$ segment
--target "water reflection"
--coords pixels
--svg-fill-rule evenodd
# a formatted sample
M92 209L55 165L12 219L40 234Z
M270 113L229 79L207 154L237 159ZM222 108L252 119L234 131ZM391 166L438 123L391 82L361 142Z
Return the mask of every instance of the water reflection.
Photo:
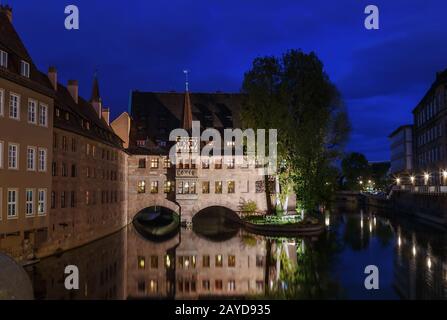
M39 299L202 299L218 297L229 298L325 299L393 299L397 298L414 299L447 298L446 234L442 232L405 222L397 223L393 217L388 218L367 211L354 215L326 213L324 218L329 230L320 236L312 238L272 238L254 235L228 224L209 230L191 230L183 229L173 237L162 241L147 240L132 225L116 234L81 248L63 254L59 257L52 257L26 269L34 285L35 297ZM78 265L81 274L80 291L67 291L64 287L64 267L69 264ZM380 290L367 291L364 287L364 267L370 264L378 265L380 272ZM224 234L219 238L219 230Z

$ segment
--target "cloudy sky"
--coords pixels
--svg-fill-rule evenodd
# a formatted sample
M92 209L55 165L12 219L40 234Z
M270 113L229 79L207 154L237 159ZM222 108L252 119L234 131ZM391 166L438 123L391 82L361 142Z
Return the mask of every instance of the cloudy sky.
M371 161L387 160L389 156L387 135L398 126L412 121L411 111L433 81L436 71L447 69L447 2L443 0L339 0L335 1L311 0L136 0L128 1L80 0L42 0L38 1L6 0L14 9L14 23L38 66L44 71L51 65L58 67L60 80L79 79L81 94L89 98L94 69L99 69L101 92L105 105L111 107L114 116L127 109L130 91L134 89L152 91L182 91L184 87L183 69L190 69L190 87L192 91L210 92L219 91L239 92L244 72L248 70L254 57L266 55L279 55L288 49L299 48L305 51L315 51L323 62L330 77L340 90L348 108L353 128L348 150L364 152ZM64 29L65 5L76 4L80 11L80 31L68 31ZM376 4L380 10L380 30L371 31L364 28L364 8L369 4Z

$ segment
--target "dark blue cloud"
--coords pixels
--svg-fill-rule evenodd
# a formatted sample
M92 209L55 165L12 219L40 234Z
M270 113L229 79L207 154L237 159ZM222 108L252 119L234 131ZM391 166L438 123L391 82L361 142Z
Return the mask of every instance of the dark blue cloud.
M280 0L175 0L167 1L155 0L111 1L89 0L68 1L54 0L28 1L9 0L14 9L14 23L38 65L44 70L50 65L58 66L61 81L78 78L82 95L89 96L93 70L99 69L101 91L106 105L111 106L114 117L127 107L129 92L133 89L160 91L183 90L183 68L191 69L191 87L193 91L239 91L244 71L250 68L251 60L260 55L278 55L288 49L295 48L316 52L322 60L330 77L340 89L347 105L353 125L353 131L348 150L364 152L370 160L383 160L389 157L387 136L398 125L411 122L411 111L434 79L435 72L447 68L447 23L445 17L447 3L443 0L373 0L380 9L381 30L369 31L363 27L364 9L371 2L366 0L314 1ZM69 4L78 4L81 15L81 30L67 32L64 27L64 7Z

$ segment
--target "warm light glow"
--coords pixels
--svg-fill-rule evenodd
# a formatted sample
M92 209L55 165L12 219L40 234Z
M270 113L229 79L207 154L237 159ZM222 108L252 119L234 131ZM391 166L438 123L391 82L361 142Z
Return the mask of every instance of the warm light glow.
M398 238L398 246L401 247L402 241L400 235Z
M169 268L171 264L171 261L169 255L167 255L166 258L166 266Z
M363 219L361 219L361 223L360 224L362 230L364 225L363 223Z
M364 184L363 183L363 181L360 181L360 185Z
M186 259L185 262L185 267L187 268L189 265L189 259Z
M372 224L373 223L369 222L369 232L372 232Z
M430 257L428 257L427 260L427 265L428 269L431 269L432 263Z
M415 180L415 178L416 177L412 176L410 178L412 184L414 184Z
M327 217L326 215L325 221L325 225L328 226L330 225L330 219L329 214Z
M371 184L373 182L370 180L368 180L368 184Z
M400 178L396 178L396 182L398 186L401 182L401 179Z
M428 175L430 174L426 173L424 175L424 179L427 180L428 180L430 176Z
M374 217L373 220L374 226L376 226L376 217Z
M413 244L412 252L414 257L415 256L416 256L417 251L416 253L416 248Z
M442 173L444 179L447 179L447 172L445 169Z

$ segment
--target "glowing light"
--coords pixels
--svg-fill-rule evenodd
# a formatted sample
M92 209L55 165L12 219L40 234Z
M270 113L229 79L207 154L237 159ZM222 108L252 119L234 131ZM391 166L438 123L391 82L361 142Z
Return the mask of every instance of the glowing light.
M442 173L444 179L447 179L447 172L445 169Z
M363 183L363 181L360 181L360 185L364 184Z
M399 235L398 240L398 246L401 247L402 243L401 237Z
M410 178L411 183L414 184L415 180L415 178L416 177L412 176Z
M371 184L373 182L370 180L368 180L368 184Z
M325 225L328 226L330 225L330 218L328 214L325 218Z
M416 252L416 248L413 244L412 250L413 256L416 256L417 250Z
M171 264L171 261L169 255L167 255L166 258L166 266L169 268Z
M189 259L186 259L185 262L185 267L187 268L189 265Z
M398 186L401 182L401 179L400 178L396 178L396 182Z
M373 220L374 226L376 226L376 217L374 217Z
M372 224L373 223L369 222L369 232L372 232Z
M428 269L431 269L432 264L431 259L429 256L427 259L427 265Z
M361 228L362 230L364 225L363 222L363 218L360 223Z

